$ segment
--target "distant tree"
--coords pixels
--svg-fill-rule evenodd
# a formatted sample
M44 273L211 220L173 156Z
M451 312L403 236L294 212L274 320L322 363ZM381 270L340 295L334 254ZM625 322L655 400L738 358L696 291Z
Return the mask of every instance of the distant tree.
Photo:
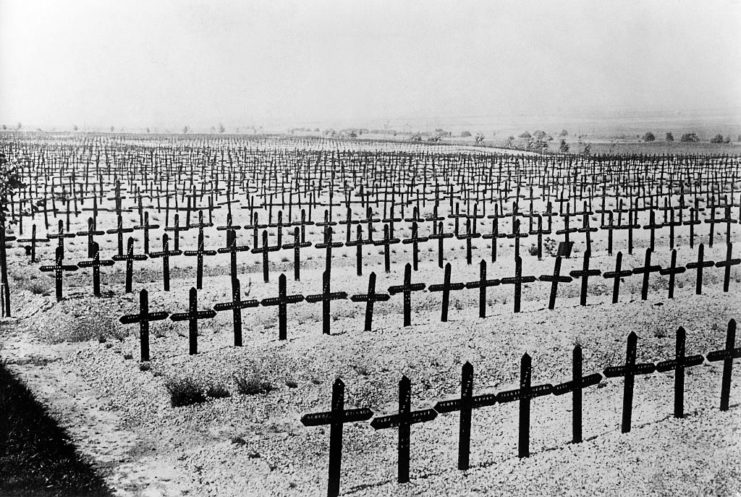
M564 137L568 136L568 131L566 129L562 129L562 130L559 135L560 137Z
M515 138L514 136L509 136L506 141L505 146L508 148L512 148L514 144Z
M674 140L673 134L671 132L667 132L665 136L665 141L668 142L673 142Z
M731 142L731 140L730 135L727 135L724 139L724 141L723 142L727 144Z
M222 134L225 132L225 128L223 124L221 123L219 123L218 127L218 131L221 135Z
M723 136L720 134L716 134L710 141L710 143L719 144L719 143L723 143Z
M546 137L546 133L544 131L540 130L536 130L533 134L532 136L537 140L542 140Z
M685 133L680 137L680 141L683 142L699 142L700 140L696 133Z
M566 141L565 139L561 139L560 142L559 151L562 153L568 153L569 151L569 145Z
M479 145L483 144L485 138L483 133L479 132L478 132L475 137L475 144Z
M188 125L184 126L184 127L182 131L183 134L188 134L190 130Z
M528 139L529 139L533 136L527 131L526 131L519 135L519 138Z
M647 142L651 142L655 141L655 135L651 132L646 132L643 137L643 141Z
M473 135L468 131L462 131L460 135L463 138L470 137Z

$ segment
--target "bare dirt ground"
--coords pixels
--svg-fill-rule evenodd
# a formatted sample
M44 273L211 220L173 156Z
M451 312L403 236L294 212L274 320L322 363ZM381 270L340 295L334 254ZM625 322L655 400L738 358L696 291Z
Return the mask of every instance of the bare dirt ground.
M521 354L533 356L533 383L558 383L570 379L572 347L582 344L585 375L625 361L625 339L632 330L638 334L638 360L656 362L674 357L675 330L682 325L687 331L687 355L724 348L728 319L740 317L741 271L733 268L730 293L722 292L722 269L706 269L702 295L694 295L695 272L680 274L674 300L667 299L667 277L652 275L648 301L640 301L640 276L625 278L619 304L611 304L612 281L590 278L588 306L578 306L579 282L561 286L555 311L547 310L547 283L525 285L522 313L512 313L512 286L489 288L486 320L477 318L477 290L452 292L449 323L440 323L440 293L422 292L412 295L412 327L402 328L401 296L377 305L372 332L362 332L363 304L332 302L332 336L322 335L320 304L300 303L289 307L288 341L277 341L277 309L263 307L243 310L244 347L232 347L231 312L199 323L199 355L188 356L188 325L167 320L151 324L151 361L146 368L139 367L138 327L120 325L119 316L138 312L138 293L123 294L123 265L104 269L104 298L92 298L90 274L82 270L65 278L65 301L55 302L52 282L16 248L10 252L14 318L1 322L2 357L52 411L120 496L191 495L323 495L326 491L329 430L301 426L301 414L329 410L332 381L340 376L346 384L346 407L370 407L377 415L396 412L400 375L411 378L413 410L459 394L461 365L469 360L475 367L474 393L499 392L517 387ZM474 410L470 471L456 470L458 415L445 414L426 424L412 426L410 484L396 484L396 430L374 431L367 422L345 425L341 492L350 495L735 495L741 492L741 395L739 366L734 371L730 412L719 412L721 363L706 363L688 371L684 420L672 419L673 374L655 374L637 378L632 433L621 435L622 380L610 379L584 392L584 443L571 445L570 395L533 400L530 459L517 459L517 402ZM287 273L289 293L320 293L324 251L306 249L301 282L293 282L290 254L271 255L271 283L263 284L258 255L239 255L242 287L255 299L277 295L277 275ZM355 276L354 249L334 250L333 290L365 294L368 273L376 270L378 291L402 283L403 263L411 260L409 245L396 245L391 274L384 274L380 247L367 247L364 276ZM186 311L188 289L195 284L194 258L177 258L171 292L162 292L159 259L135 264L134 290L148 289L151 310ZM164 383L171 378L192 378L204 385L224 384L233 396L173 409ZM230 300L227 257L208 258L204 288L199 294L199 308ZM478 239L472 266L465 265L464 241L446 240L446 256L453 264L453 282L478 279L478 261L490 254L485 240ZM412 281L442 283L434 243L423 246L421 266ZM267 394L239 395L235 389L234 375L257 376L275 388ZM532 237L523 243L524 274L551 274L554 258L526 255ZM500 260L489 267L489 277L513 276L511 241L500 241ZM647 237L641 230L633 256L626 254L624 236L614 242L624 252L623 267L642 266ZM606 255L604 238L595 237L593 266L605 271L614 269L614 256ZM653 262L668 266L667 234L661 232ZM706 259L718 261L726 257L722 230L713 248L706 247ZM697 259L682 230L678 258L680 265ZM583 240L578 238L576 254L564 263L562 274L581 267ZM84 259L82 239L68 242L69 260ZM207 246L223 246L223 233L210 229ZM110 255L115 249L115 237L106 237L102 248ZM194 247L193 229L181 239L181 247ZM52 245L41 249L42 264L51 260Z

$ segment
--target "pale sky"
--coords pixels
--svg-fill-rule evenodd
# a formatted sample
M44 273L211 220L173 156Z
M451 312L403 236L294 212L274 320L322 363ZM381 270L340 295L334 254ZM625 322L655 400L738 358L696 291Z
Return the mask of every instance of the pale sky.
M38 126L79 127L211 127L221 122L228 127L261 124L330 125L463 116L505 117L514 115L573 117L595 112L741 109L741 1L507 1L297 0L293 1L165 0L0 0L0 123Z

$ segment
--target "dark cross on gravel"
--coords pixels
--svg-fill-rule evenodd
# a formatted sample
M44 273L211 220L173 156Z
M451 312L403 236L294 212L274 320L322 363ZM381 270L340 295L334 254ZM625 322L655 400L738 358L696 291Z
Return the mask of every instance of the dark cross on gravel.
M384 224L384 236L383 240L373 242L375 246L384 246L384 268L386 273L390 273L390 266L391 262L390 255L390 245L399 243L401 239L395 238L389 238L389 228L388 224Z
M101 297L100 284L100 266L110 266L114 265L114 260L100 260L99 247L96 241L93 247L95 250L92 260L78 262L78 267L83 268L93 267L93 292L95 297Z
M147 259L147 256L142 254L140 255L134 254L134 241L132 237L129 237L127 243L127 253L125 256L121 255L115 255L111 258L115 261L126 261L125 284L125 293L131 293L133 290L133 261L142 261Z
M94 220L91 216L88 220L88 231L83 231L77 232L77 236L86 236L88 243L88 258L92 258L94 255L94 245L95 243L94 236L100 236L106 233L103 231L99 231L95 229L95 224Z
M148 293L146 289L140 290L140 310L139 314L127 315L122 316L119 320L122 324L130 324L139 323L140 329L140 361L145 362L150 360L149 334L149 323L153 321L165 320L169 314L163 311L149 313Z
M167 233L164 233L162 237L162 251L150 253L150 257L155 258L161 257L163 261L163 283L164 291L170 291L170 268L169 259L173 256L178 256L182 254L182 251L178 250L169 251L169 237Z
M332 249L342 247L344 244L341 242L334 242L333 237L334 231L332 227L328 225L324 227L324 239L323 243L315 244L315 247L319 249L325 249L325 271L331 274L332 260Z
M553 394L557 396L572 392L572 443L578 443L582 442L582 400L584 388L598 384L602 379L602 375L598 373L591 374L585 377L582 374L583 357L582 350L580 345L576 345L573 350L572 369L572 380L553 386Z
M460 398L438 402L434 407L435 411L441 414L460 410L458 467L459 470L469 470L471 426L472 410L476 408L485 407L493 405L497 402L496 398L496 394L485 394L473 396L473 382L474 370L472 365L468 361L462 366L461 394Z
M398 427L398 474L397 481L400 483L405 483L409 481L410 450L410 429L412 424L427 422L436 418L438 412L433 409L427 409L411 411L411 381L404 375L399 383L399 409L397 414L373 418L370 425L377 430Z
M174 250L179 251L180 232L189 229L188 227L184 228L181 228L179 222L179 215L175 213L174 218L174 227L166 227L164 231L172 231L174 235Z
M660 272L662 269L660 265L651 265L651 258L653 250L650 248L646 249L644 265L645 266L632 269L633 274L643 274L641 293L641 299L645 301L648 295L650 273L655 272Z
M198 290L202 289L203 281L204 256L215 256L218 252L214 250L206 250L204 247L204 239L203 228L200 226L197 241L198 245L198 249L194 251L185 251L184 256L195 256L197 259L197 278L196 287ZM202 211L198 212L202 214Z
M251 250L247 245L241 246L237 245L236 230L231 230L227 230L227 246L217 249L217 252L222 254L226 253L230 253L230 275L233 282L237 277L238 272L237 269L237 253Z
M40 269L43 272L55 272L55 280L56 300L60 302L63 298L63 273L66 271L76 271L79 267L76 265L63 265L64 253L64 249L58 246L56 249L56 264L51 266L41 266Z
M536 281L535 276L522 276L522 261L521 257L515 257L515 277L506 277L501 279L501 284L514 284L514 312L516 313L520 312L521 304L522 283L530 283Z
M725 349L711 352L706 355L709 362L724 361L723 367L721 391L720 411L727 411L729 408L729 402L732 376L733 360L741 357L741 348L735 348L735 341L736 321L732 318L728 324Z
M389 286L388 291L389 295L394 295L398 293L403 293L403 312L404 326L411 326L411 293L415 291L421 291L425 289L426 285L422 283L411 284L411 266L408 262L405 266L404 279L404 285Z
M330 425L329 475L328 480L328 497L337 497L340 492L340 481L341 469L343 424L352 422L365 421L373 417L373 412L367 408L352 409L346 410L344 406L344 390L345 386L341 379L337 378L333 386L331 411L325 412L306 414L300 418L303 426L311 426Z
M685 356L685 345L686 333L683 327L679 327L676 336L676 346L675 359L659 362L656 366L657 372L663 372L674 371L674 417L679 418L684 417L684 388L685 368L700 365L705 361L702 355Z
M677 267L676 264L677 253L676 249L672 249L670 267L661 270L660 273L662 275L669 275L668 290L668 298L673 300L674 296L675 278L677 274L685 273L686 269L685 267Z
M702 294L703 276L703 268L708 267L713 267L716 263L712 261L704 261L704 244L701 243L698 248L697 262L691 262L686 265L687 269L696 269L696 294L698 295Z
M31 238L25 239L19 239L18 242L25 243L30 243L30 246L27 246L26 250L28 255L30 255L30 259L31 263L37 262L36 255L36 243L45 243L50 240L43 238L37 238L37 231L35 223L32 227L32 231Z
M583 265L582 270L571 271L569 276L576 278L580 278L581 282L580 299L580 306L587 306L588 284L588 278L591 276L597 276L601 275L601 270L590 270L590 264L591 252L585 251L583 258Z
M521 233L520 228L520 220L516 218L513 222L513 233L506 235L508 239L514 239L515 251L515 258L520 257L520 239L528 237L528 233Z
M287 287L285 274L282 273L279 277L279 296L277 297L266 298L261 300L261 306L278 306L279 316L279 340L286 340L287 336L287 305L304 301L304 296L300 294L291 295L287 295Z
M732 243L727 243L726 259L723 261L715 262L715 267L724 267L723 291L728 292L730 283L730 279L731 269L732 266L741 264L741 259L737 258L738 259L732 259L732 250L733 248Z
M530 424L530 406L531 400L537 397L551 394L553 388L551 384L544 384L535 386L531 386L531 357L526 353L522 356L521 363L520 388L515 390L507 391L497 394L497 402L504 403L519 400L519 427L518 458L529 457L530 453L529 446Z
M622 252L619 251L616 256L616 263L615 270L613 271L604 272L602 276L607 279L614 279L613 288L612 303L614 304L618 302L619 298L619 294L620 282L622 278L630 276L633 274L632 270L621 270L622 258Z
M252 253L262 253L262 259L263 277L265 283L269 282L269 266L268 253L280 250L281 246L278 245L274 246L268 246L268 231L264 230L262 234L262 245L261 249L256 247L252 249Z
M422 243L428 241L428 237L418 237L418 226L416 222L412 222L411 237L402 241L403 244L412 244L412 252L413 270L416 271L418 270L419 249L419 243Z
M119 213L117 220L117 228L114 228L106 230L107 234L117 234L117 246L118 252L116 256L123 257L123 233L130 233L134 231L133 228L123 228L123 222L122 217Z
M362 276L363 254L363 245L372 244L372 241L368 240L363 240L362 226L358 225L357 228L356 240L349 240L344 244L349 247L356 246L356 270L357 276Z
M161 227L158 225L150 225L149 220L149 213L144 211L143 217L144 221L142 225L133 226L135 230L143 230L144 238L144 253L149 255L150 230L157 229Z
M497 241L499 237L498 226L498 216L496 213L493 217L492 225L492 229L491 233L482 235L482 239L491 239L491 262L496 262L497 258ZM495 208L499 208L496 205Z
M57 239L58 243L58 248L61 248L62 256L64 258L64 238L74 238L76 235L73 233L65 233L63 220L59 220L58 225L58 232L55 234L48 234L47 237L49 239Z
M241 285L239 279L235 278L232 281L232 302L218 303L213 307L216 312L232 310L233 314L234 346L242 346L242 319L241 310L247 308L259 306L259 301L253 299L241 301Z
M328 271L324 271L323 276L323 285L321 294L309 295L305 297L306 301L310 303L323 302L322 312L323 334L329 335L331 322L330 311L330 305L332 300L342 300L347 299L347 292L331 292L330 286L331 282L331 273Z
M189 321L189 354L193 355L198 353L197 341L198 331L198 321L202 319L211 319L216 316L216 312L212 309L198 311L197 288L191 287L189 294L189 309L187 313L174 313L169 317L173 321Z
M369 277L368 289L367 294L359 294L351 296L351 301L356 302L366 302L365 321L365 331L371 331L374 306L374 302L382 302L390 300L390 295L385 293L375 293L376 276L375 272L372 272Z
M655 372L655 365L652 363L646 363L636 364L637 346L637 335L632 331L627 338L626 360L624 366L619 366L607 367L604 371L604 376L608 378L624 376L624 390L621 429L622 433L628 433L631 429L632 409L635 375L648 374Z
M443 223L439 221L437 233L428 236L429 239L438 239L438 264L439 268L443 268L444 254L444 239L454 237L453 233L443 233Z
M455 238L460 239L466 239L466 261L468 265L472 265L472 239L478 238L482 237L480 233L472 232L471 227L471 220L467 218L466 223L466 235L459 235ZM519 221L516 221L516 225L519 232ZM518 231L517 236L520 237L527 236L527 234L521 236ZM517 247L519 247L519 237L516 241ZM518 253L518 250L515 252Z
M442 292L441 322L447 322L448 318L448 314L450 291L455 291L465 289L465 283L450 283L451 273L451 264L447 263L445 266L444 275L444 284L434 284L429 286L428 289L431 292Z
M561 276L560 273L562 261L561 257L557 255L554 266L554 271L552 275L541 275L539 278L540 281L551 282L551 287L549 299L549 310L554 310L557 296L558 284L561 283L568 283L572 281L571 276Z
M482 259L480 263L480 276L478 281L467 282L464 286L468 289L479 288L479 318L486 318L486 300L487 288L499 285L501 280L495 279L487 280L487 266L486 261Z
M300 281L300 266L301 262L300 253L300 249L311 246L311 242L301 242L300 231L298 227L294 227L294 242L291 244L285 244L281 247L284 249L293 249L294 253L293 270L294 268L294 281Z

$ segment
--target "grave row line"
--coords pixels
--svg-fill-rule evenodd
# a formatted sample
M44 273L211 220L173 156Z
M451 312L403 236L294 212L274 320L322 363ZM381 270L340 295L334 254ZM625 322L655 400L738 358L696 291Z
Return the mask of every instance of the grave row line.
M366 304L364 331L371 331L375 303L389 301L392 295L403 294L403 326L411 326L412 312L411 294L415 291L441 292L441 322L447 322L451 292L467 289L479 289L479 318L485 318L487 305L486 292L487 288L510 283L514 286L514 313L520 312L522 285L539 281L551 284L548 309L553 310L555 306L559 283L569 283L575 278L581 278L580 305L587 305L588 278L599 276L614 280L612 302L617 303L619 299L619 285L623 278L635 275L642 275L641 300L647 300L650 273L658 273L669 277L668 298L674 298L675 277L689 269L696 269L696 294L702 294L703 268L724 267L724 292L728 292L730 283L730 271L732 266L741 264L741 259L731 259L732 245L728 244L726 260L717 262L703 260L703 245L699 246L697 262L681 266L676 266L676 250L672 251L671 267L665 268L651 263L652 250L646 249L645 266L623 270L621 266L622 254L618 253L615 270L603 273L599 270L590 269L590 256L588 252L584 255L582 269L571 271L568 276L560 274L561 258L557 256L552 275L522 276L522 260L517 258L515 268L515 276L498 279L488 279L486 262L482 260L480 264L480 278L476 281L451 283L451 266L449 262L445 267L443 284L411 283L412 268L406 263L403 284L388 287L388 293L376 292L376 273L370 273L367 293L349 296L345 291L335 292L331 291L331 272L325 271L323 275L322 293L305 296L301 294L288 294L285 274L279 276L278 297L242 300L240 280L232 277L232 298L231 302L217 303L210 309L198 310L198 289L190 288L188 312L171 314L165 311L150 312L147 290L140 290L140 310L138 314L124 315L119 320L125 324L140 323L141 361L149 361L149 323L169 318L173 321L189 321L189 354L198 354L198 324L199 320L215 318L217 311L233 311L234 346L242 346L242 309L264 306L278 306L278 340L287 340L287 305L301 302L322 303L322 329L324 334L331 334L331 301L348 300ZM76 270L79 266L58 265L46 266L41 270L56 271L59 276L66 270ZM61 292L61 275L57 280L57 291Z
M339 496L342 446L342 428L345 423L373 420L369 423L375 430L393 428L398 428L398 483L409 482L411 425L432 421L440 414L459 412L458 470L469 470L472 418L473 410L519 400L518 457L530 457L531 401L540 396L572 394L572 443L583 442L582 413L583 389L600 384L604 379L620 377L624 379L621 433L628 433L631 429L635 376L661 372L674 372L674 418L684 418L685 370L708 362L723 361L720 404L720 411L729 410L733 361L741 357L741 349L735 346L736 321L731 319L728 324L725 348L700 355L686 356L685 351L686 332L681 326L677 331L674 358L655 363L636 363L637 349L637 335L632 331L627 338L626 359L624 365L607 367L600 373L582 375L582 348L578 345L573 349L572 379L556 385L548 383L532 386L531 358L526 352L521 359L519 389L501 392L473 394L474 368L468 361L462 367L460 398L436 402L432 408L411 410L411 381L404 375L399 383L399 408L396 414L375 417L370 408L346 409L344 403L344 383L338 377L333 385L331 411L302 415L301 422L306 426L330 425L328 497Z

